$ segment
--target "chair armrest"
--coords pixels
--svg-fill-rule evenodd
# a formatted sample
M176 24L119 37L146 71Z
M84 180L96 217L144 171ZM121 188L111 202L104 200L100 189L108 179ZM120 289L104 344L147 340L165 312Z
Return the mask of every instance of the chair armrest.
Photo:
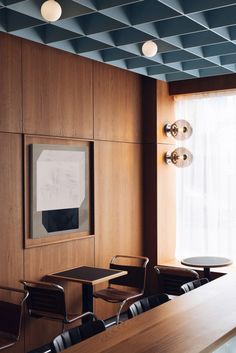
M66 318L66 322L68 323L72 323L76 321L77 320L81 319L87 316L92 316L93 318L93 319L97 320L97 317L91 312L87 312L85 313L84 313L71 319Z
M0 290L4 290L14 292L20 293L25 295L24 296L22 300L21 299L21 304L23 304L23 303L27 298L29 294L29 292L27 290L23 289L19 289L14 287L4 286L0 286Z
M55 283L46 282L42 281L36 281L20 280L20 284L21 282L24 286L25 287L29 286L29 287L33 285L47 288L50 287L56 289L58 289L64 292L64 288L61 286Z

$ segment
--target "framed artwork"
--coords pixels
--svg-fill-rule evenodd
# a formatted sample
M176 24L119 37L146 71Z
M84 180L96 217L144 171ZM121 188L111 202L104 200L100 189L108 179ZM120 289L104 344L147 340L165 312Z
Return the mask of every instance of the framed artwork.
M61 143L56 139L56 143L29 143L27 147L28 153L28 166L29 170L28 177L28 210L25 210L29 217L26 232L26 239L25 244L32 246L46 243L64 241L92 234L91 215L91 175L90 171L91 167L90 159L91 149L91 143L87 142L81 142L69 145Z

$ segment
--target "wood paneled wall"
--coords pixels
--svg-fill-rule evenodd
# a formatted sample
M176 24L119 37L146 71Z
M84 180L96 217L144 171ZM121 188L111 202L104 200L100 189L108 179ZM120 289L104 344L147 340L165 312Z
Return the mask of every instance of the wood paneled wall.
M142 164L142 148L141 144L111 142L96 141L95 146L95 239L95 263L101 267L106 267L110 260L115 254L136 255L143 254L142 240L143 232L142 224L143 220L142 213L143 206L142 201L141 174ZM95 302L100 302L96 307L97 315L104 318L114 315L115 306L97 299Z
M156 132L157 100L156 81L122 70L4 34L0 34L0 50L1 76L0 95L1 99L0 116L0 179L1 183L0 196L0 236L1 246L0 269L0 283L18 286L21 278L38 280L48 273L83 264L105 266L113 255L117 253L148 255L151 260L151 265L155 264L157 257L157 157ZM58 137L83 139L94 142L95 233L93 237L32 248L24 249L23 242L24 196L23 137L30 134L51 137ZM49 341L61 330L58 324L26 317L21 340L9 353L23 353ZM80 286L66 284L69 307L74 313L80 311L81 295ZM97 313L107 317L110 312L109 303L97 307ZM168 94L164 91L164 100Z
M22 132L22 93L21 86L22 82L21 67L21 41L16 38L10 38L6 35L1 35L0 40L0 61L1 73L0 78L1 82L0 87L0 95L1 99L0 110L0 131L9 132L14 132L18 133Z
M70 268L82 265L94 266L94 238L89 238L87 239L70 241L65 243L51 244L47 246L37 247L24 250L24 278L30 280L40 280L47 274L62 270L66 268ZM62 327L61 323L54 321L34 319L30 318L26 315L25 326L25 352L36 347L38 347L51 341L53 337L54 337L60 333ZM69 283L60 283L65 288L68 311L70 313L81 313L81 290L80 285Z
M142 142L142 127L141 123L142 119L142 80L140 76L103 64L95 62L94 67L94 138L100 140L131 142ZM104 98L106 102L104 105Z
M24 40L22 43L23 105L23 132L30 134L38 134L54 136L73 137L91 139L93 138L93 97L92 93L93 89L92 81L93 67L93 61L72 55L66 54L63 51L55 50L30 42Z
M0 132L0 217L0 247L1 251L0 262L0 271L1 285L13 286L20 287L19 279L24 277L24 255L22 249L23 210L22 207L23 202L22 187L23 178L22 167L22 149L21 136L18 134L4 133ZM8 350L11 353L19 353L24 352L24 340L22 340L14 347Z
M157 217L158 221L157 228L158 235L157 244L157 258L159 264L173 260L175 253L176 225L176 203L175 180L176 167L172 165L167 165L164 161L164 156L166 152L173 151L175 148L175 139L172 137L168 137L164 132L164 126L168 123L173 123L175 119L174 114L174 98L168 95L168 83L159 81L157 83L157 164L158 173L157 178Z
M18 134L0 133L0 186L0 205L1 209L0 216L1 221L0 225L1 239L1 254L0 258L1 264L0 268L1 284L6 285L11 285L14 283L18 288L20 285L18 281L24 275L23 266L23 252L21 251L23 242L22 236L23 222L23 207L22 209L23 199L22 188L23 184L22 145L21 136Z

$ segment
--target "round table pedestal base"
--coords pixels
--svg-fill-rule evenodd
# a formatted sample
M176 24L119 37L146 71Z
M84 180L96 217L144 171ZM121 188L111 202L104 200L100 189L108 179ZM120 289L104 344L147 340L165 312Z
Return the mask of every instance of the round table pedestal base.
M208 268L204 267L204 277L208 279L210 282L211 278L210 273L210 268L208 267L206 267Z

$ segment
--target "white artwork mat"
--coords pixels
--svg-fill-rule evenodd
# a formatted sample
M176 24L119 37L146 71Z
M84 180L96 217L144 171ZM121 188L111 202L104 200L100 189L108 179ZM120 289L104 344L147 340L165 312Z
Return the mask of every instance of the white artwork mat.
M36 174L36 196L37 194L36 207L37 212L42 211L75 208L79 208L84 200L86 191L85 179L86 163L85 151L77 151L49 150L45 149L41 153L37 161Z

